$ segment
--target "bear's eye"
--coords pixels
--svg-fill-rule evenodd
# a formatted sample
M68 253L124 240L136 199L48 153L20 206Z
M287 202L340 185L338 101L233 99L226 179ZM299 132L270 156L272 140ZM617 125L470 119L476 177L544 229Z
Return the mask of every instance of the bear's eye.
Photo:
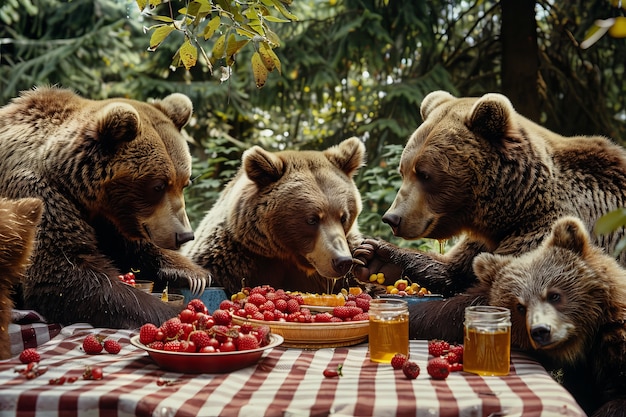
M549 292L547 296L547 301L552 304L555 304L560 302L561 300L561 294L557 292Z
M523 304L519 303L518 303L516 307L517 312L521 315L525 315L526 313L526 308Z
M317 225L319 222L319 217L317 216L309 216L306 221L307 221L307 224L313 226Z
M165 189L166 185L164 182L160 181L158 181L153 187L154 192L157 193L162 193Z
M428 181L430 178L429 172L428 174L427 172L417 169L416 167L415 172L415 174L418 180L423 181Z

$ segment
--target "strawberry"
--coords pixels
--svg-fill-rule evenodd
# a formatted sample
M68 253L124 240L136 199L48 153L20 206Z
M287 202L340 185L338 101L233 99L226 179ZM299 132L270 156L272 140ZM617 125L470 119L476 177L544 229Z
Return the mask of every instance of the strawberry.
M157 332L158 330L157 326L151 323L143 324L140 329L139 340L142 344L147 345L155 341Z
M195 331L190 334L189 339L190 341L194 343L197 349L200 349L211 344L211 336L209 336L209 334L204 331Z
M450 346L448 342L441 340L434 339L428 342L428 353L434 357L438 357L449 351Z
M350 307L341 306L337 306L333 308L332 315L336 317L341 319L345 319L350 317L352 316L351 312Z
M415 362L407 360L402 366L402 370L407 379L415 379L419 376L420 372L420 368L419 365Z
M401 369L407 360L407 356L401 353L396 353L391 360L391 365L395 370Z
M121 350L121 346L118 341L110 339L106 340L105 340L103 345L105 351L111 354L116 354L120 352Z
M324 313L319 313L315 315L313 319L315 323L316 322L327 323L331 321L332 316L331 314L327 312L322 312Z
M21 352L19 356L19 360L23 363L27 364L33 362L39 362L41 358L40 359L40 354L33 348L28 348Z
M339 376L339 377L343 376L342 371L342 364L339 364L336 369L330 368L328 368L323 371L323 375L328 378L331 378Z
M299 311L300 309L300 304L297 299L293 298L287 301L287 303L286 312L290 313L294 313Z
M208 314L208 310L206 306L201 299L193 299L191 300L190 300L187 306L187 308L191 310L196 312L200 312L206 314Z
M459 363L459 361L458 357L456 353L451 351L446 354L448 355L443 356L447 361L448 363L452 365L452 364Z
M178 337L182 332L182 322L178 317L174 317L169 319L161 325L161 329L167 338L170 339Z
M218 309L213 312L212 316L215 322L215 324L220 325L227 325L231 324L232 318L232 317L229 312L225 310Z
M282 312L286 312L288 307L288 302L284 299L275 299L274 302L276 309Z
M260 306L264 304L267 300L263 294L259 293L252 293L248 298L248 302L252 303L257 306Z
M100 340L94 335L88 335L83 341L82 347L86 354L98 354L103 351L103 346Z
M450 366L447 360L441 357L436 357L429 360L427 366L427 371L430 376L434 379L438 380L442 380L447 378L450 372Z
M452 345L451 347L450 345L449 352L451 353L455 353L457 356L457 361L458 363L462 363L463 361L463 353L464 349L462 345Z
M252 334L244 334L235 339L235 342L238 350L240 351L256 349L259 347L259 342L256 337Z

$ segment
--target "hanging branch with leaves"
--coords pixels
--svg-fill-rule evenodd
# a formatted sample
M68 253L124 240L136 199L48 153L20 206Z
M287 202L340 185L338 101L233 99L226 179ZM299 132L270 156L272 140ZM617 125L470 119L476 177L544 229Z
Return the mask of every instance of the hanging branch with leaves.
M280 39L270 27L268 23L287 23L298 19L287 9L293 0L250 0L246 1L210 0L177 1L157 0L136 0L139 9L157 23L144 29L152 32L148 51L155 51L166 39L170 34L176 31L183 34L183 41L172 60L171 69L183 67L188 70L196 65L199 53L212 73L217 64L221 62L221 80L225 81L230 77L236 54L248 44L252 44L255 50L251 58L251 65L256 85L259 89L265 85L268 75L275 70L281 74L281 63L273 48L280 47ZM211 50L207 54L202 41L214 40ZM173 12L174 3L183 3L183 7ZM273 16L271 10L277 11L281 17ZM164 9L166 14L160 14Z

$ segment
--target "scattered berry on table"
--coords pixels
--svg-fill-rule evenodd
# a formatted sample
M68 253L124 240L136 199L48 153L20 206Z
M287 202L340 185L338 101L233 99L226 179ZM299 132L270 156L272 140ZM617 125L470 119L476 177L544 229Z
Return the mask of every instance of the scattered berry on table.
M441 357L436 357L429 360L427 366L427 371L430 376L434 379L438 380L442 380L447 378L450 372L450 365L446 359Z
M437 357L441 356L449 351L450 347L449 343L443 340L435 339L428 342L428 353L433 356Z
M401 353L396 353L393 357L390 362L392 367L397 370L402 369L403 366L407 360L408 359L406 355Z
M101 341L97 336L93 335L89 335L85 337L82 345L84 352L88 354L98 354L102 352L103 348Z
M103 378L103 372L102 368L97 366L93 367L87 366L84 371L83 374L83 379L88 380L99 380Z
M419 376L420 370L420 369L419 365L415 362L407 360L408 361L405 361L402 367L402 370L405 376L409 379L415 379Z
M457 355L457 362L462 364L463 360L463 353L464 349L462 345L458 345L454 344L456 345L451 345L449 348L449 353L453 353Z
M103 346L105 351L111 354L116 354L120 352L121 350L121 346L118 341L109 339L105 340Z
M328 368L323 371L323 375L327 378L331 378L339 376L339 377L343 376L342 371L343 364L339 364L336 368Z
M41 360L40 355L34 348L28 348L21 352L19 356L19 360L23 363L27 364L33 362L38 362Z

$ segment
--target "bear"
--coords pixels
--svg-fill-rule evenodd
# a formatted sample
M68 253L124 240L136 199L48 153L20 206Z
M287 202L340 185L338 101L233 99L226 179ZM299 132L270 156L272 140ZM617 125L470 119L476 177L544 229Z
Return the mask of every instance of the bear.
M585 225L576 217L566 216L556 221L551 233L539 247L518 256L483 253L475 257L473 267L478 283L486 297L488 304L508 308L511 313L511 345L535 353L546 367L561 370L563 385L568 388L589 416L626 416L626 270L611 256L591 243Z
M396 236L406 239L431 238L441 240L455 238L454 244L445 254L401 248L379 239L367 238L354 250L355 264L352 274L362 281L367 281L370 274L383 272L387 285L404 276L435 293L444 294L445 300L411 305L410 333L413 338L436 338L459 341L463 338L463 313L467 305L484 303L484 297L469 290L477 283L471 264L477 254L484 252L506 255L517 255L536 248L550 232L553 223L562 216L571 215L579 217L590 231L600 216L626 205L626 150L608 138L600 136L563 137L529 120L515 111L509 99L501 94L489 93L479 97L456 98L446 91L435 91L424 97L420 110L424 122L412 134L402 152L399 169L403 180L394 201L383 217ZM592 236L592 242L611 253L624 234L624 228L603 236ZM626 254L620 253L619 260L624 265Z
M191 155L181 130L192 115L192 103L186 96L176 93L151 103L119 98L92 100L81 97L71 90L58 87L39 87L22 93L0 109L0 196L13 199L31 197L43 200L43 211L34 249L22 285L21 307L36 310L50 322L66 325L78 322L89 323L95 327L136 328L148 322L159 324L180 311L151 295L122 282L118 277L132 270L138 279L153 280L156 287L170 284L201 289L210 278L209 273L180 253L180 246L194 237L185 209L183 189L191 183Z
M309 150L288 150L271 153L256 145L243 152L240 168L195 230L197 239L183 246L183 252L195 262L210 271L215 284L223 287L228 294L235 294L245 287L267 285L285 290L320 293L326 293L334 289L336 280L347 275L353 264L352 251L361 240L357 219L362 209L361 197L353 179L358 170L365 162L365 146L358 138L352 137L323 151Z
M14 304L12 295L14 288L18 285L27 268L34 245L35 237L43 209L43 202L35 198L26 198L14 200L0 198L0 268L1 272L0 277L0 360L8 359L12 356L8 329Z

